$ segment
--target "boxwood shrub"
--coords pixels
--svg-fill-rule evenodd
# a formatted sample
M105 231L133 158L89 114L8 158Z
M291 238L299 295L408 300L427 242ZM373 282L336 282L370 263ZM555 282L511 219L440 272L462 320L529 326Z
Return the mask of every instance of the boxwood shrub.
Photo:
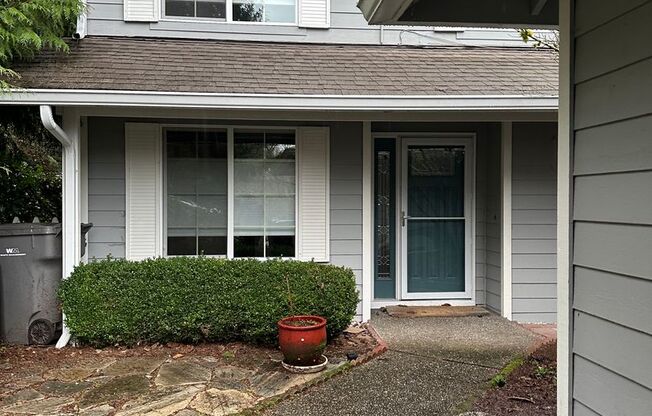
M349 325L356 311L358 300L354 276L350 269L310 262L276 260L262 261L249 259L231 260L200 257L155 258L138 262L110 259L78 266L67 280L60 284L59 296L69 329L80 342L93 345L126 344L161 342L240 341L263 344L274 344L277 339L276 321L288 315L313 314L325 317L328 321L327 331L330 337L335 336Z

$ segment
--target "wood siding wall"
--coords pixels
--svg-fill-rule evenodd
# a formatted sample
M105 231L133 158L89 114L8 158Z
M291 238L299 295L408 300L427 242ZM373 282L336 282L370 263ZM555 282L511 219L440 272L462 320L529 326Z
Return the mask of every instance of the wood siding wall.
M501 148L500 126L498 126L495 134L488 138L487 143L487 209L485 218L486 226L486 306L500 315L502 309L501 281L502 277L502 232L502 189Z
M108 256L115 258L125 258L125 152L124 123L107 118L88 118L88 221L94 224L88 235L88 259L102 259Z
M649 41L652 37L652 0L626 0L615 2L592 0L576 0L575 17L576 36L575 43L574 173L573 226L572 322L573 408L575 415L649 415L652 404L652 378L650 353L652 346L652 50Z
M557 183L557 123L514 123L513 128L512 158L512 315L514 320L521 322L556 322L556 282L557 278L556 269Z
M438 30L420 27L398 27L386 26L381 30L380 26L370 26L363 17L354 0L331 0L331 29L310 29L284 25L267 25L217 22L209 19L197 20L187 19L183 20L166 18L156 23L123 22L123 0L88 0L89 9L88 34L94 35L164 37L284 42L337 43L384 44L425 44L513 46L522 47L523 42L515 31L500 29L465 29L453 30L449 28Z
M330 191L331 195L330 214L331 263L337 265L351 268L354 272L359 293L362 294L362 123L339 123L331 126L331 180ZM358 303L358 319L362 318L361 304Z

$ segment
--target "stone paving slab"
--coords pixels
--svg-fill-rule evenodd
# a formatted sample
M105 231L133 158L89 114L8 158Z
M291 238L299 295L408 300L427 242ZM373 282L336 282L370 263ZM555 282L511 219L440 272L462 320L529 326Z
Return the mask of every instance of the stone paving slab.
M131 376L118 377L111 379L104 383L95 386L84 392L79 403L80 408L85 408L116 400L124 399L133 396L145 393L149 388L149 382L143 375L129 375Z
M68 382L64 382L56 380L50 380L43 383L38 389L40 393L46 396L68 396L73 395L86 389L92 387L92 383L87 381Z
M155 382L157 386L174 386L207 383L211 377L211 369L191 361L185 360L178 360L175 361L164 363L160 368L157 376Z
M114 363L114 358L109 360L99 360L95 362L86 363L76 366L72 366L50 369L44 374L44 378L48 380L73 381L77 381L85 379L93 375L99 374L108 366Z
M139 374L149 374L159 367L165 361L162 357L158 359L150 357L125 357L124 359L118 360L104 369L103 374L110 376L123 376Z
M134 400L127 402L120 411L116 412L116 416L136 416L140 415L161 416L167 416L184 409L191 401L204 387L196 385L180 389L161 389L145 394Z
M0 394L0 414L34 415L133 416L139 415L160 416L204 416L208 415L222 416L240 412L261 402L315 380L322 373L303 375L291 374L283 369L279 361L270 359L261 362L257 369L247 368L236 364L235 360L220 360L210 356L186 355L176 358L134 356L108 359L95 357L76 365L70 364L44 370L44 376L25 377L31 381L20 387L13 386L7 393ZM329 365L328 370L337 369L345 363L335 360L337 364Z
M9 407L3 409L4 412L19 414L38 415L61 415L65 413L62 409L63 407L73 403L75 399L67 397L54 397L52 398L48 398L28 401Z
M250 407L256 402L256 398L251 394L237 390L223 390L215 388L211 388L201 392L194 398L190 404L190 408L204 414L215 416L221 416L228 415L239 412Z

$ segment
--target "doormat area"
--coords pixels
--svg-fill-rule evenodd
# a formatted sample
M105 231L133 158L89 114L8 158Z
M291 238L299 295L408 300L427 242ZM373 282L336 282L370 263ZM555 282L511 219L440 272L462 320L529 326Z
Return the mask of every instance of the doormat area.
M476 306L412 306L398 305L396 306L389 306L385 308L385 312L391 316L400 318L419 317L455 317L478 316L485 316L491 313L482 307Z

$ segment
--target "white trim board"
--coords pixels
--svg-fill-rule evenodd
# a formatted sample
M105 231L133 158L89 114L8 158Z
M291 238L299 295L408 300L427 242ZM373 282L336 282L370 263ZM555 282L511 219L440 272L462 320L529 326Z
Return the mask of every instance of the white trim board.
M560 51L559 56L560 64L559 77L560 109L558 121L557 212L557 355L558 362L557 385L557 415L562 416L572 414L573 391L572 340L573 316L571 312L573 288L571 284L572 270L572 198L573 142L574 138L573 125L574 98L573 94L574 50L573 24L575 1L560 2Z
M45 89L34 89L30 90L12 90L8 93L0 96L0 104L49 105L71 105L83 107L94 106L145 107L239 109L304 110L390 111L429 111L482 110L503 111L507 110L520 111L556 111L558 106L558 98L554 96L498 95L441 95L437 96L417 95L316 95L282 94L243 94L162 92L148 91Z
M408 306L441 306L445 304L452 306L482 306L476 304L475 300L453 299L416 300L403 299L405 300L373 300L371 303L371 309L377 309L389 306L405 305Z
M511 122L503 122L501 126L501 237L501 298L502 306L501 315L507 319L512 320L512 229L512 132L513 126Z
M363 227L362 234L363 238L362 261L362 321L368 321L371 317L371 305L373 297L374 253L374 227L373 223L374 219L373 215L374 181L373 183L374 167L373 153L374 142L370 122L363 122L362 145L362 151L363 193L362 197L363 209Z

